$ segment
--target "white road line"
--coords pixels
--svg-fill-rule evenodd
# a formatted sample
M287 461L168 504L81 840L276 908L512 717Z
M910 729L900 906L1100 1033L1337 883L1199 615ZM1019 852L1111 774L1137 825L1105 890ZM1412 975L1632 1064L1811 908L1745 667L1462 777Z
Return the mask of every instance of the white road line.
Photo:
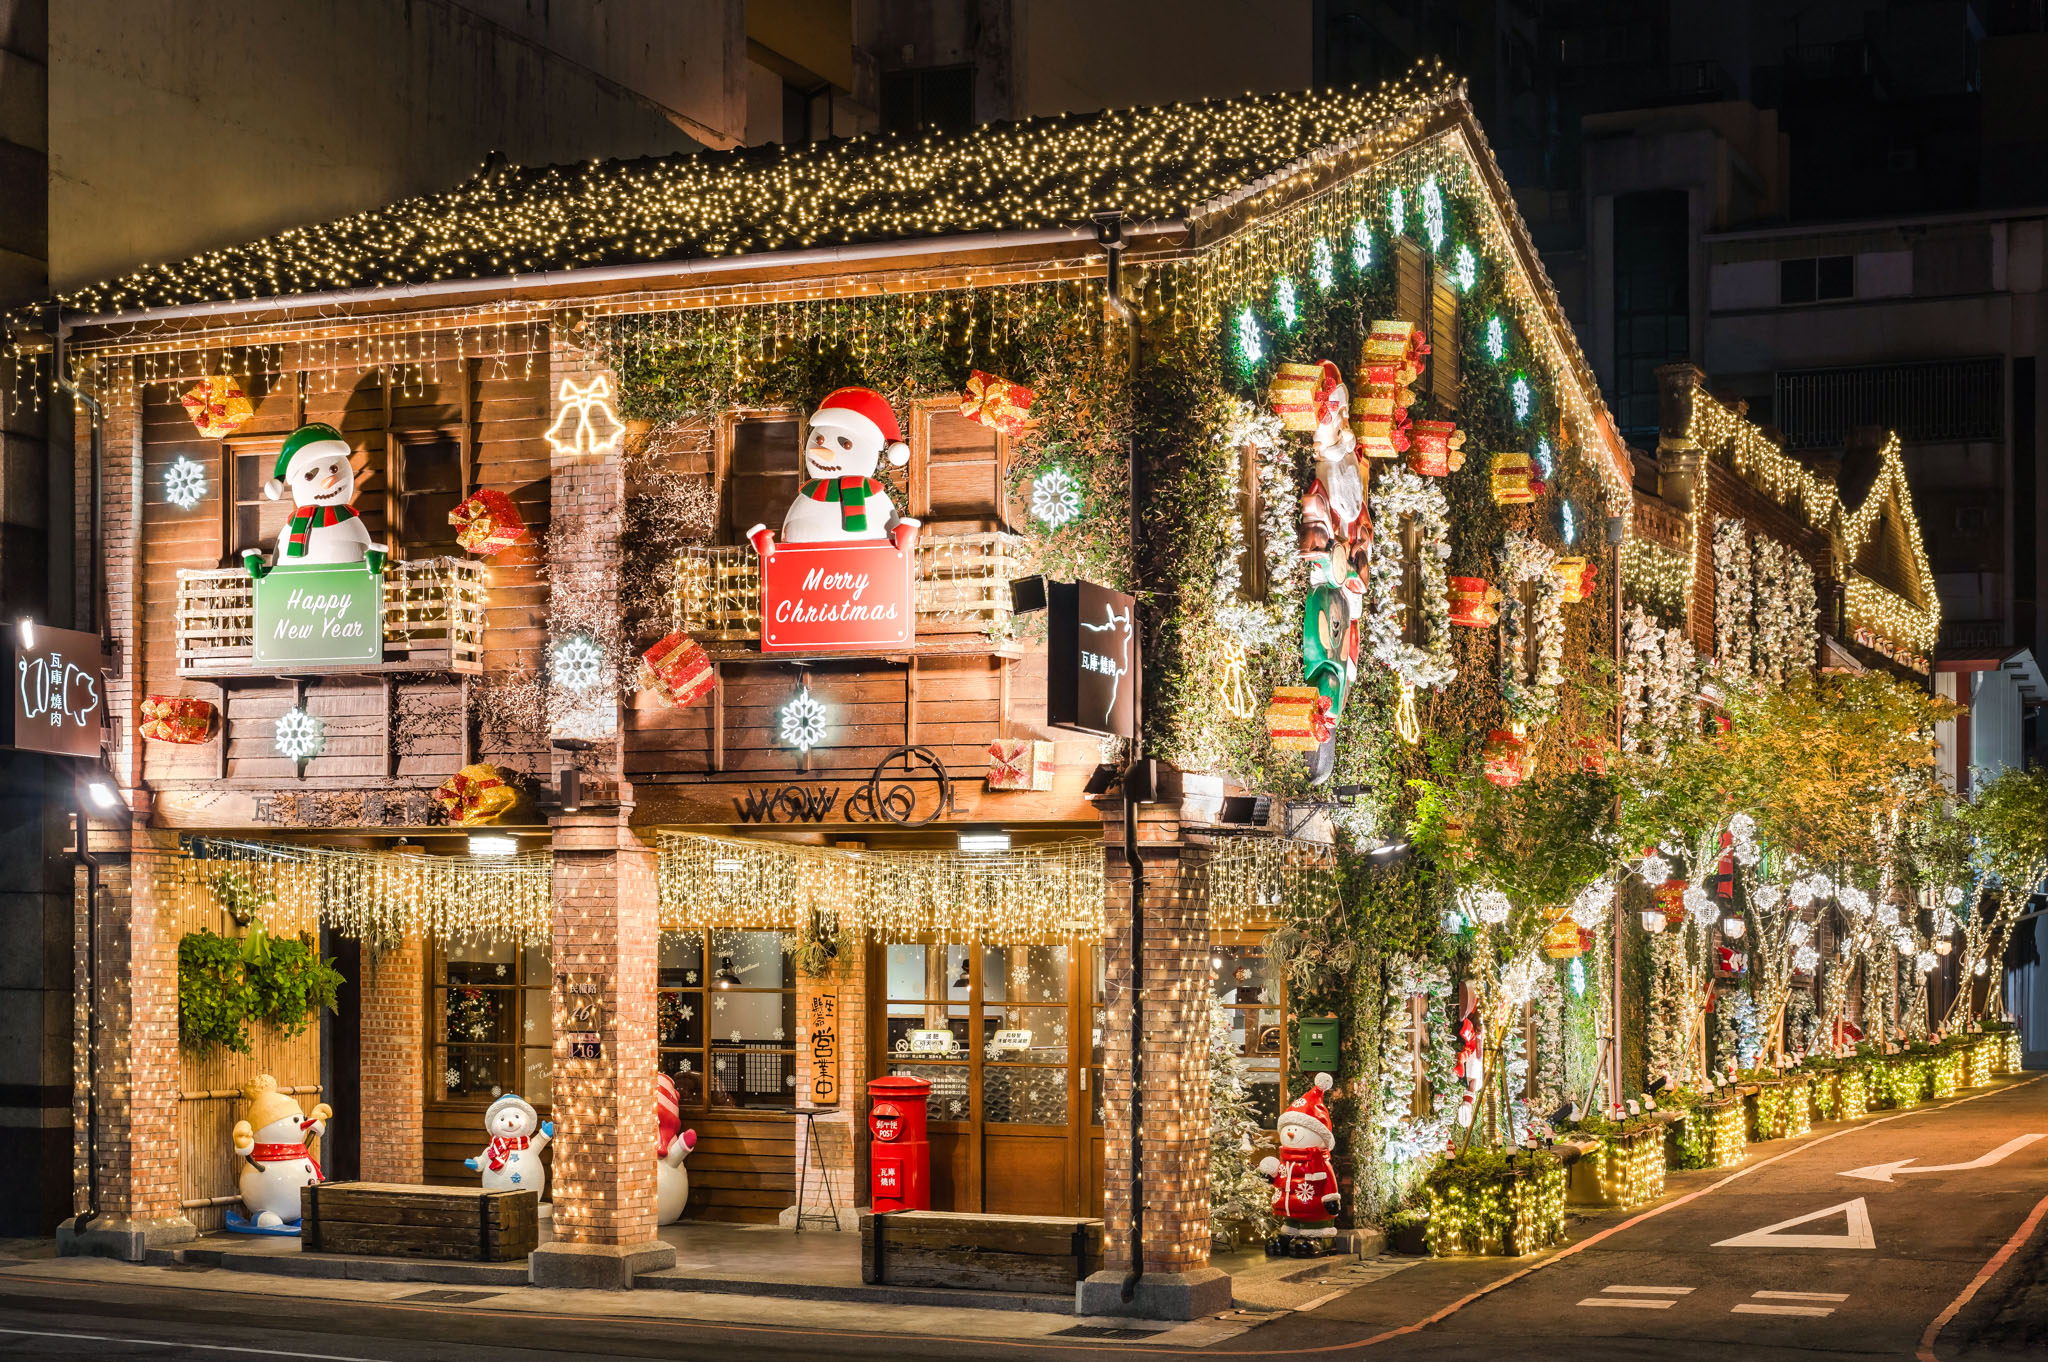
M1631 1308L1663 1310L1669 1308L1677 1302L1671 1299L1650 1299L1600 1296L1583 1299L1577 1303L1583 1307Z
M1761 1290L1753 1293L1753 1298L1801 1301L1819 1301L1842 1302L1850 1298L1847 1293L1834 1293Z
M1347 1287L1315 1298L1292 1308L1299 1312L1312 1311L1346 1293L1351 1288Z
M1675 1286L1651 1286L1609 1285L1602 1290L1612 1293L1681 1296L1691 1294L1696 1288Z
M1732 1307L1732 1313L1818 1317L1824 1317L1834 1313L1833 1307L1825 1307L1757 1304L1745 1302Z
M249 1355L303 1359L309 1362L379 1362L375 1359L354 1356L308 1353L277 1349L213 1344L195 1341L95 1335L84 1333L30 1330L0 1327L0 1334L19 1336L129 1344Z

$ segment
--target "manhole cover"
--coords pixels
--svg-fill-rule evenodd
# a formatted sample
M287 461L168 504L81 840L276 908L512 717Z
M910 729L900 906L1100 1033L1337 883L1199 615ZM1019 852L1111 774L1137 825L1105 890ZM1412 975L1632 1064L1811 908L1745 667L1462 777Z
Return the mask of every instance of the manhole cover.
M471 1303L495 1297L503 1292L485 1292L438 1289L423 1291L399 1298L400 1302L443 1304L450 1305Z
M1093 1325L1077 1325L1053 1333L1048 1336L1104 1340L1132 1340L1152 1337L1152 1331L1147 1330Z

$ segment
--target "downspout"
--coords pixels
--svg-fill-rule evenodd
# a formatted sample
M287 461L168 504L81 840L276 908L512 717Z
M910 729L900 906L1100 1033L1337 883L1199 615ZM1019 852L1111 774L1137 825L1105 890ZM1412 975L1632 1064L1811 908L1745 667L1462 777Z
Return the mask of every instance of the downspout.
M1621 1103L1624 1063L1622 1051L1624 1030L1623 1017L1624 994L1622 944L1629 917L1618 890L1612 904L1610 992L1612 1021L1612 1048L1609 1072L1609 1108ZM1630 526L1621 516L1610 517L1606 535L1610 546L1611 617L1614 673L1618 701L1623 680L1626 655L1623 637L1623 611L1622 548ZM1623 752L1624 729L1623 706L1617 702L1614 711L1614 750L1617 757ZM1620 816L1621 798L1617 791L1612 807L1617 823Z
M1129 1141L1130 1226L1128 1253L1130 1267L1121 1287L1121 1301L1130 1304L1143 1273L1144 1188L1143 1183L1144 1065L1142 1044L1144 1021L1144 873L1138 844L1137 777L1142 750L1142 690L1134 693L1134 734L1123 786L1124 853L1130 879L1129 953L1131 962L1130 1003L1131 1115ZM1135 382L1138 337L1135 312L1121 296L1121 256L1125 246L1123 213L1111 210L1094 216L1096 235L1106 256L1105 307L1123 328L1126 337L1128 372ZM1139 473L1134 438L1127 447L1134 639L1140 640L1137 686L1142 686L1142 631L1138 625L1142 599L1137 580L1140 521Z

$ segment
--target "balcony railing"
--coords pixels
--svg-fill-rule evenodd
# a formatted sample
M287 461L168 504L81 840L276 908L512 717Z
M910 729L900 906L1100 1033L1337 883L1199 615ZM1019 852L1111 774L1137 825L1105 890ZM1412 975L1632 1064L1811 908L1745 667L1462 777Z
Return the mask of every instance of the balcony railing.
M916 547L915 603L920 641L935 636L975 636L985 639L1000 632L1011 616L1010 580L1025 571L1019 536L987 532L922 536ZM759 643L761 582L758 559L751 546L694 546L681 551L677 564L675 600L677 627L714 653L731 655L753 651Z
M179 676L207 678L335 671L374 672L429 671L473 673L482 671L481 646L486 600L483 565L468 559L438 558L388 563L383 579L384 661L380 664L279 666L254 662L254 582L242 567L180 571L176 628Z

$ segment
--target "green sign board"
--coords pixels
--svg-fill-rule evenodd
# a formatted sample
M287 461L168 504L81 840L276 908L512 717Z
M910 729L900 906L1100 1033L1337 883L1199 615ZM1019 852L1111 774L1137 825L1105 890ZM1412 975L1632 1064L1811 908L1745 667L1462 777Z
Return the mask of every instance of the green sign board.
M362 563L278 566L255 582L255 662L266 665L377 664L383 662L382 577L370 573Z

